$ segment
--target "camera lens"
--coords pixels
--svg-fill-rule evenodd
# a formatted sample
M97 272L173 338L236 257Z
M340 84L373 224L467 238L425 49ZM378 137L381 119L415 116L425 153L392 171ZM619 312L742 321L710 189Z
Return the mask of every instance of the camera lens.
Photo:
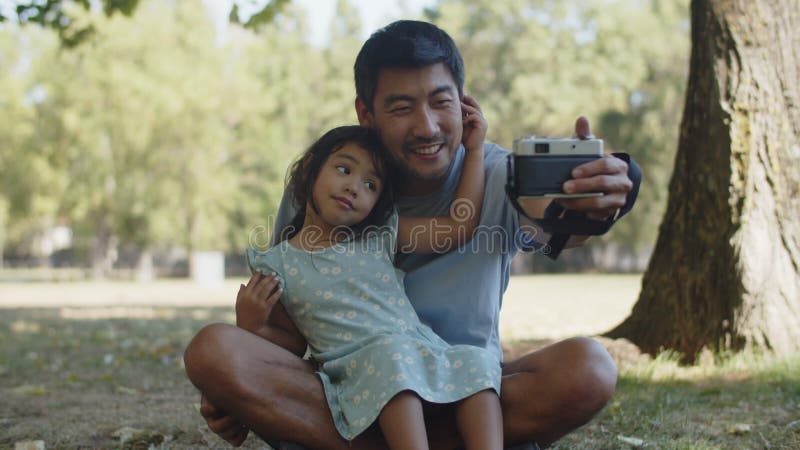
M538 154L549 153L549 143L535 143L534 153Z

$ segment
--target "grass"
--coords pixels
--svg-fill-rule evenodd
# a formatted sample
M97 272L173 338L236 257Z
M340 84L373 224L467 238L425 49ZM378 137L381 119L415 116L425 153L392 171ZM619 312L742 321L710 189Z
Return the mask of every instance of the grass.
M237 282L214 288L199 288L186 282L160 282L149 286L124 283L0 284L0 340L0 448L11 448L19 441L43 440L48 448L190 448L227 446L206 429L197 411L198 394L184 376L181 351L197 329L212 321L233 322L231 303ZM695 449L800 448L800 355L783 358L748 356L706 355L697 366L680 367L675 356L665 353L652 360L623 342L603 340L619 362L621 374L616 396L594 421L556 444L557 449L635 448ZM591 276L587 277L514 277L504 305L501 328L509 354L518 355L549 340L577 333L588 334L607 328L625 317L638 291L638 277ZM267 447L252 436L246 443L247 448Z

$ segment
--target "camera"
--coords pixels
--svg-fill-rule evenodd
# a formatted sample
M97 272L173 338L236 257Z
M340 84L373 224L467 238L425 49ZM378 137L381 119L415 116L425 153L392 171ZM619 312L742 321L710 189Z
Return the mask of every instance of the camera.
M563 192L562 187L565 182L573 178L571 172L577 166L603 157L603 141L599 139L584 139L523 137L514 140L513 153L508 156L508 194L519 197L575 198L582 197L601 196L601 192L591 193L567 194Z

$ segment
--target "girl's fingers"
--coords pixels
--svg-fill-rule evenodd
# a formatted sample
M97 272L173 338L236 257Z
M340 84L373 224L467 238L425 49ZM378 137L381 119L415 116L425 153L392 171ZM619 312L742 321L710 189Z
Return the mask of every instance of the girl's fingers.
M264 278L257 286L256 294L258 299L262 299L266 297L275 287L278 283L277 277L273 274L271 274L264 277Z
M278 285L270 294L265 301L265 306L267 309L267 311L271 311L271 310L281 297L282 293L282 288Z
M244 287L249 288L256 285L255 284L261 279L259 278L263 275L259 272L254 272L251 276L246 286Z

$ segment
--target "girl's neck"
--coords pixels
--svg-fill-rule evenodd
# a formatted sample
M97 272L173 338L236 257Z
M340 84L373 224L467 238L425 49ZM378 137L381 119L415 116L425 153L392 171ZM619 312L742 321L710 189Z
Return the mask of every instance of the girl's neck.
M289 240L289 243L298 248L308 251L318 250L332 246L348 238L349 234L345 232L345 226L335 226L327 223L314 213L309 208L306 213L303 225L299 232Z

